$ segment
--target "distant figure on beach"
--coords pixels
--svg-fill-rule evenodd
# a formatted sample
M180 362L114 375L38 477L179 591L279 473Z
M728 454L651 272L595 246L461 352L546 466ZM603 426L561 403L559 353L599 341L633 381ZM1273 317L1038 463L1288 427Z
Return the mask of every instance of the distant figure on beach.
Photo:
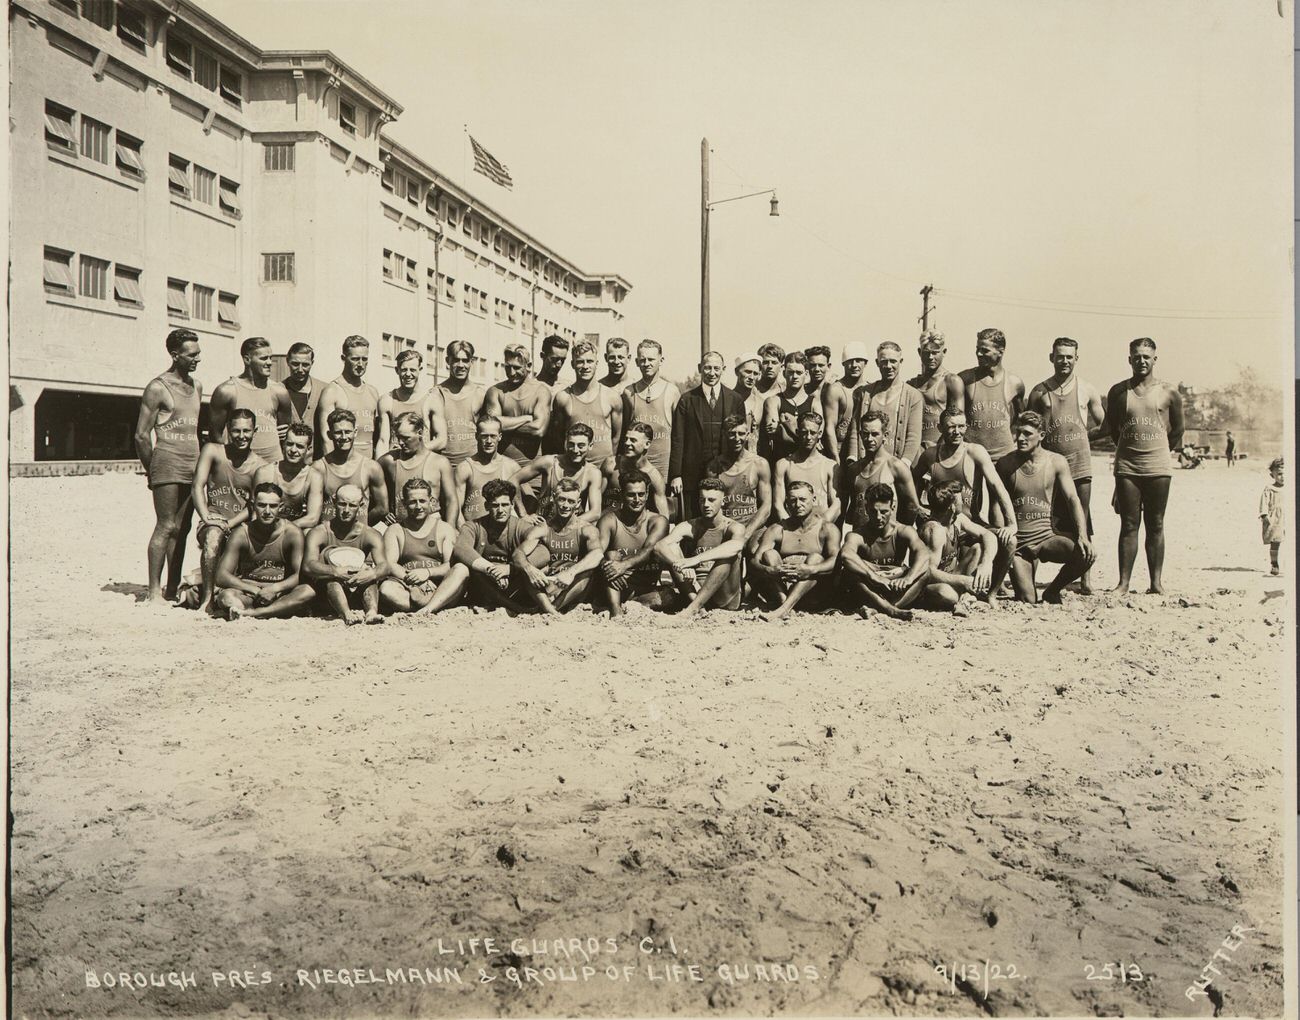
M1284 458L1278 457L1270 463L1269 470L1272 477L1271 484L1265 487L1260 499L1259 514L1261 521L1263 542L1269 546L1270 561L1271 565L1270 574L1274 576L1281 576L1279 556L1281 543L1284 537L1284 508L1283 499L1284 477Z
M1234 465L1236 457L1236 443L1232 432L1230 430L1226 432L1225 458L1229 467Z
M1180 447L1184 428L1181 396L1175 387L1155 377L1156 345L1151 338L1138 338L1129 343L1131 378L1115 384L1108 393L1105 417L1115 446L1115 507L1122 520L1118 544L1119 580L1114 592L1127 595L1137 552L1139 525L1146 524L1146 554L1150 579L1149 593L1162 595L1162 572L1165 546L1163 524L1172 473L1170 451Z

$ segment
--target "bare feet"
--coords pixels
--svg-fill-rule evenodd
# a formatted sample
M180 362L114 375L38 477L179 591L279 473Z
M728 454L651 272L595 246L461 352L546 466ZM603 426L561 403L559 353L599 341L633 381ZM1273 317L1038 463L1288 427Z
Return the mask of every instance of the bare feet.
M1163 585L1154 583L1147 589L1147 594L1155 594L1160 595L1164 594Z
M1058 605L1062 603L1062 598L1060 590L1049 586L1043 590L1041 598L1044 603Z
M864 604L857 607L856 611L862 620L870 620L875 615L875 611Z
M385 622L385 618L378 612L374 612L364 616L364 623L368 625L382 624Z
M237 605L232 605L228 606L227 615L228 620L233 621L240 619L243 616L244 612L243 608Z
M359 610L349 610L344 617L344 621L349 626L365 623L365 614Z
M1122 596L1129 594L1129 586L1128 582L1122 582L1117 584L1115 588L1111 590L1111 593L1115 595Z
M907 622L913 620L913 615L912 611L895 609L887 614L891 618L903 622Z

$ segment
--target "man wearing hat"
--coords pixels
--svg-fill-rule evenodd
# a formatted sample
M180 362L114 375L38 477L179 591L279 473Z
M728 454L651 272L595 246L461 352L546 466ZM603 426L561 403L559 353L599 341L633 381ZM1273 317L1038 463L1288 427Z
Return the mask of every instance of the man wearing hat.
M922 450L937 445L940 439L939 417L946 408L964 409L964 387L960 376L942 367L946 346L944 335L937 330L926 330L920 337L918 351L922 369L918 375L909 380L908 384L920 392L924 401L921 444Z
M765 398L757 389L761 374L761 360L756 353L744 352L735 359L733 366L736 379L735 392L743 400L749 423L749 436L746 448L752 451L756 451Z
M843 374L839 380L829 382L822 388L822 406L825 428L824 452L839 463L843 462L846 451L855 393L866 381L866 367L869 360L869 354L865 344L857 340L845 344L842 354Z

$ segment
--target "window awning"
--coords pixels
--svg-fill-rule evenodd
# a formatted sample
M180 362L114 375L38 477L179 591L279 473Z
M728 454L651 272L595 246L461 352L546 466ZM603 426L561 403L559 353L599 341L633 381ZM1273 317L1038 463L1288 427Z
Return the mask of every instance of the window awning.
M133 147L125 145L119 142L116 146L116 155L118 163L143 177L144 170L139 151Z
M237 299L232 295L221 294L218 303L218 320L222 326L235 327L239 326L237 314Z
M167 298L168 312L188 317L190 309L184 289L169 284Z
M75 147L75 138L71 121L61 119L47 111L45 117L47 130L57 138L69 146Z
M190 189L189 178L188 173L183 169L173 165L169 167L169 176L170 182L188 193Z
M140 290L138 277L132 276L125 276L119 273L115 276L114 292L117 300L139 304L143 304L142 294Z
M74 286L70 264L57 259L46 257L44 264L44 282L49 285L65 289L71 291Z
M222 179L219 187L221 208L226 212L239 213L240 209L237 185Z

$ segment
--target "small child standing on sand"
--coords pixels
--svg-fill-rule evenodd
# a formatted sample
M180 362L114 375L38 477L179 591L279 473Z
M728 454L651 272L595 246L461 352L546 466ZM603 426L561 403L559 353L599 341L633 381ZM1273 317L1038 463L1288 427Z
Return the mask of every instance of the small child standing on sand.
M1265 488L1261 496L1259 510L1262 526L1263 542L1269 546L1271 565L1270 575L1280 576L1279 554L1281 541L1284 537L1284 513L1283 504L1284 472L1284 459L1279 457L1270 462L1269 469L1272 479L1271 484Z

